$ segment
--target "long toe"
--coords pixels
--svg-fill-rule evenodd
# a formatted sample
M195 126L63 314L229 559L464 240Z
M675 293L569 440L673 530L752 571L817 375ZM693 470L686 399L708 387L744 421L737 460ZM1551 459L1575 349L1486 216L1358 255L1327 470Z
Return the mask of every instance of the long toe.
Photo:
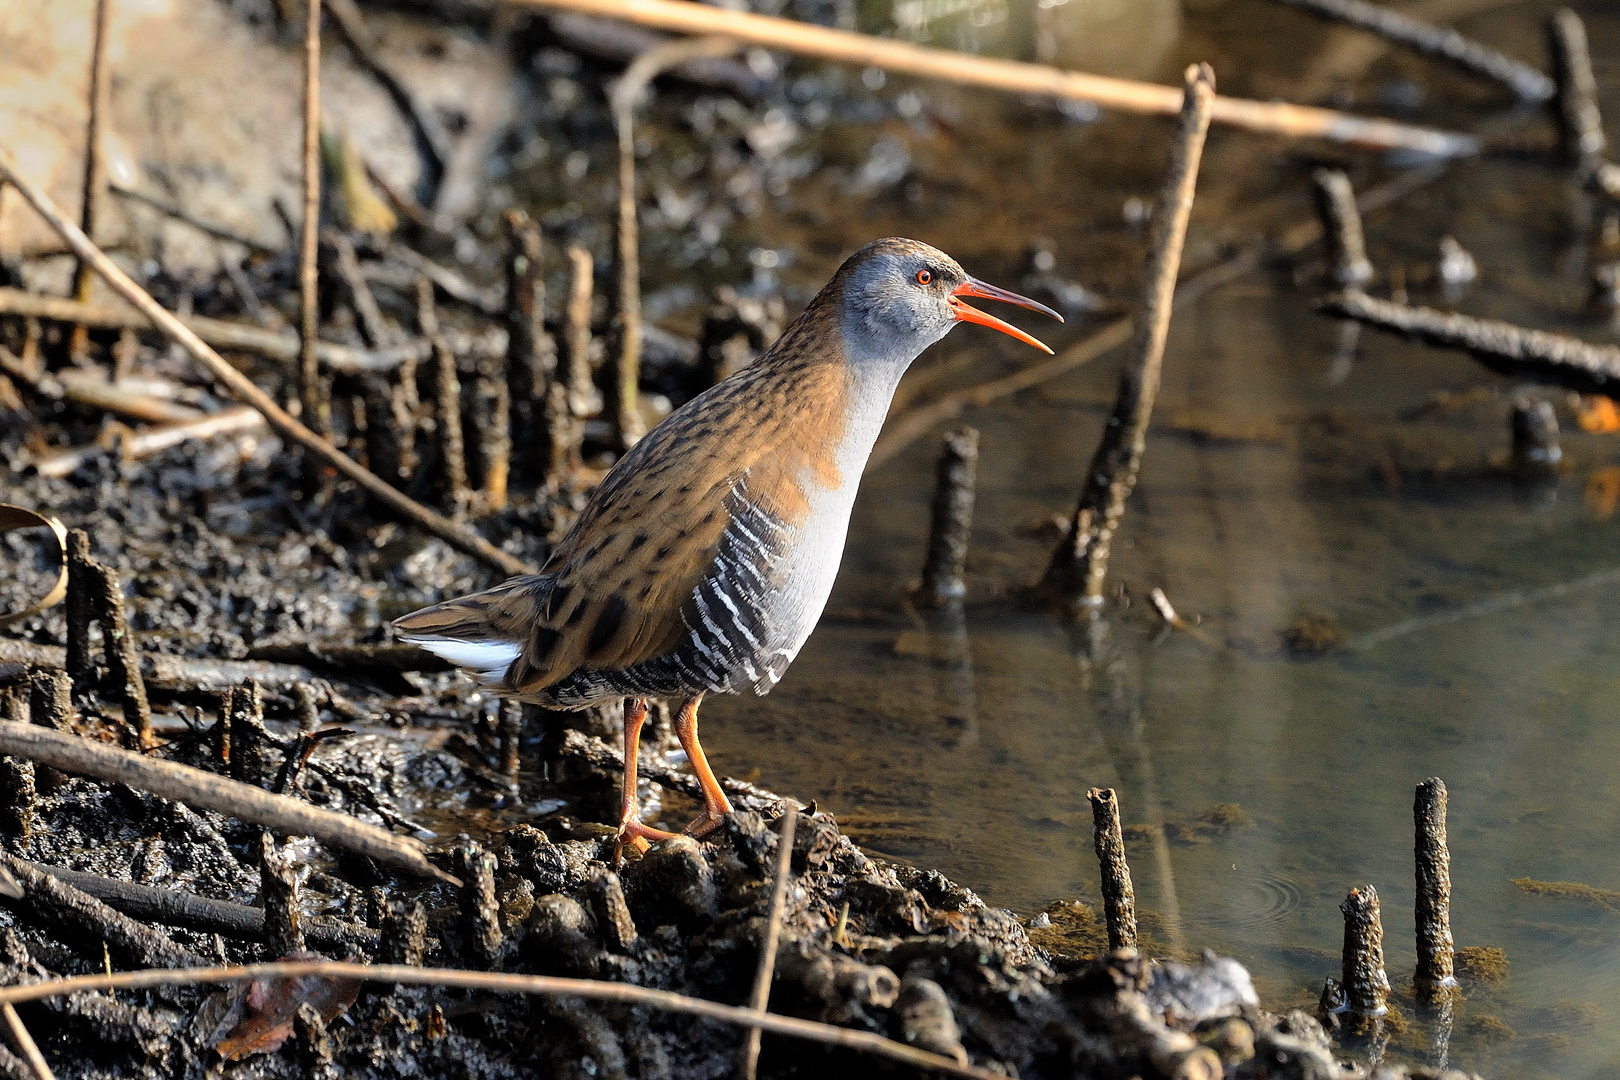
M684 834L700 840L710 835L724 824L724 816L705 812L692 820L683 830Z

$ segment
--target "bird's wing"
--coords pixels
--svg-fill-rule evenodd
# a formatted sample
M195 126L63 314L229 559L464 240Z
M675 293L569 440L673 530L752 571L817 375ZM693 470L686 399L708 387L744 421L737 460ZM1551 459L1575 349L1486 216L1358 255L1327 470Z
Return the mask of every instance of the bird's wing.
M808 484L835 485L839 478L826 475L831 449L840 437L849 379L841 364L797 365L790 371L755 364L662 422L614 467L538 576L515 578L494 589L427 608L395 623L402 635L521 694L535 693L581 670L621 670L670 654L689 630L683 614L723 549L748 563L745 571L764 581L774 573L774 540L803 522L809 511ZM457 657L470 643L478 646L470 663ZM763 536L762 522L776 530L776 537ZM762 543L736 542L749 535Z

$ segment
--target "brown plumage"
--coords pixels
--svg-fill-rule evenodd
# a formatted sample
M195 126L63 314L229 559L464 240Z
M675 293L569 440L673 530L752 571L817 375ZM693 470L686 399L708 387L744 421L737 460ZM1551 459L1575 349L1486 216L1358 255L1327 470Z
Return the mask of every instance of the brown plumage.
M683 697L677 730L706 791L706 813L690 829L711 829L729 807L696 742L696 705L705 692L769 692L814 626L833 582L859 475L899 378L914 357L959 321L983 322L1033 342L1024 334L962 303L961 296L990 296L1054 314L1039 304L973 280L945 254L912 240L877 241L851 257L779 340L750 366L679 409L636 445L611 471L539 573L425 609L397 621L399 634L475 670L504 694L556 707L577 708L617 697L627 698L625 806L620 838L631 843L665 835L640 824L635 815L633 772L636 740L648 697Z

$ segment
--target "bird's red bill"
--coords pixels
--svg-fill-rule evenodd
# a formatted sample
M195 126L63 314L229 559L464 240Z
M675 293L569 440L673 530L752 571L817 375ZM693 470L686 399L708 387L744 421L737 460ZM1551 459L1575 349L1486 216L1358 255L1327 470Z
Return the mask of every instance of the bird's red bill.
M1040 312L1062 322L1063 318L1059 313L1045 305L1016 293L970 278L951 292L948 300L957 320L975 323L993 328L1050 354L1054 351L1031 335L1004 321L965 303L961 298L965 296L980 297L1006 302Z

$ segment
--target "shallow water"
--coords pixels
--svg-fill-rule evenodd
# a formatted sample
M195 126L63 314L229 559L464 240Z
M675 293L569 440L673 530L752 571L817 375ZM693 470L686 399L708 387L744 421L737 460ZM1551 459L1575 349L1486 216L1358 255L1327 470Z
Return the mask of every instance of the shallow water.
M937 432L867 476L828 617L770 698L715 700L705 708L705 742L718 769L817 800L873 850L938 868L995 902L1028 914L1063 896L1097 900L1087 788L1116 786L1127 823L1138 897L1161 944L1230 953L1252 968L1269 1003L1307 1005L1338 967L1339 903L1351 886L1372 882L1383 898L1388 968L1398 989L1411 980L1412 786L1431 774L1448 782L1456 940L1505 949L1512 968L1504 984L1468 988L1449 1058L1490 1075L1597 1077L1620 1067L1620 922L1615 911L1519 892L1512 877L1620 887L1617 697L1620 649L1616 498L1620 442L1576 431L1562 402L1567 469L1542 487L1513 482L1500 468L1511 386L1466 359L1364 331L1349 363L1333 358L1343 330L1309 310L1323 283L1307 256L1246 275L1176 310L1154 433L1109 573L1131 604L1110 606L1103 660L1083 662L1069 630L1004 598L1038 573L1053 542L1030 524L1068 510L1103 421L1120 357L1112 354L1059 380L963 415L983 433L965 645L953 643L947 622L907 611L903 591L921 565ZM823 281L842 254L875 235L902 232L940 244L985 279L1019 288L1024 245L1037 234L1055 240L1059 273L1129 303L1144 235L1123 221L1124 199L1151 196L1164 159L1167 125L1129 117L1069 124L1036 107L926 86L923 120L902 127L915 171L900 193L866 197L806 178L793 203L830 211L772 212L752 228L796 256L788 277L800 286ZM1457 307L1613 341L1608 322L1583 315L1585 250L1599 217L1588 200L1541 162L1508 159L1464 164L1368 221L1380 295L1399 262L1418 302L1448 304L1430 284L1439 236L1457 236L1483 271ZM1191 59L1213 58L1226 92L1298 97L1300 85L1371 111L1472 129L1503 121L1509 102L1494 90L1265 3L1188 3L1151 75L1167 82ZM1223 244L1277 231L1309 214L1309 150L1242 133L1215 132L1206 162L1187 266L1208 265ZM968 328L935 349L908 379L955 387L1034 361L1017 343ZM1539 61L1541 4L1477 4L1463 28L1517 55ZM1620 15L1598 3L1583 5L1610 116L1620 116ZM1223 803L1238 803L1254 823L1192 845L1153 839ZM1283 646L1284 631L1305 616L1332 616L1348 644L1320 656L1296 656ZM1204 635L1162 634L1145 596L1159 586ZM1326 148L1364 188L1392 171L1368 152ZM1435 1033L1416 1023L1392 1051L1421 1061L1435 1056ZM1036 330L1060 350L1102 324L1091 318Z

